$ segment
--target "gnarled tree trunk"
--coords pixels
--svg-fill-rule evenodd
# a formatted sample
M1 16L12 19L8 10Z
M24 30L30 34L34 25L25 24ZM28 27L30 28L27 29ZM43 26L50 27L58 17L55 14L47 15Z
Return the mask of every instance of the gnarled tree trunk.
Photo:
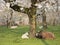
M36 27L36 19L35 15L31 15L33 16L29 17L29 21L30 27L29 37L32 38L36 37L35 36L36 30L35 31Z

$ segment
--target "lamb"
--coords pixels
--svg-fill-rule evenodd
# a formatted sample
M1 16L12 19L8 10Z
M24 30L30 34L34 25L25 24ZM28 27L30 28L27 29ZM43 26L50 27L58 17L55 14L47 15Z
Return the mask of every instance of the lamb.
M26 33L21 36L22 39L28 39L29 38L28 35L29 35L27 31Z
M17 26L12 26L9 28L13 29L17 28Z

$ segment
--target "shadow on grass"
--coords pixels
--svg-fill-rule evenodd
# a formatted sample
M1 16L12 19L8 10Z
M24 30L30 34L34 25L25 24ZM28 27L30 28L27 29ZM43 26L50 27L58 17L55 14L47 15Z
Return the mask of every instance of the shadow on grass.
M43 39L40 40L46 45L50 45Z

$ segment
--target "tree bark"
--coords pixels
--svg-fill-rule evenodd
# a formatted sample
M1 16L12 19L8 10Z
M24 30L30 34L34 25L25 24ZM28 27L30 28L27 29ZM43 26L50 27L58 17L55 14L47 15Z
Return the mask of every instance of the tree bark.
M46 17L45 10L43 8L42 20L43 29L45 30L47 27Z
M43 17L43 21L42 19L43 23L42 21L43 24L43 28L46 29L47 27L46 16L45 14Z
M12 18L13 14L13 10L11 9L10 8L10 13L11 17L10 18L9 27L13 26L12 25L12 20L13 16Z
M36 29L36 16L34 15L33 14L31 18L29 15L29 19L30 29L29 36L30 38L34 38L35 37Z
M9 27L8 18L6 22L7 24L7 29Z
M29 37L32 38L36 37L35 36L36 30L36 7L32 5L32 6L29 10L28 14L30 27Z

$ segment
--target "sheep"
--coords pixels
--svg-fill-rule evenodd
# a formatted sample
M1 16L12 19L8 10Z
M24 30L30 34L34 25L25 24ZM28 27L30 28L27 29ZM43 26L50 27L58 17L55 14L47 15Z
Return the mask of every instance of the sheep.
M51 32L39 31L41 32L37 32L36 34L36 38L47 39L53 39L51 40L55 39L55 37L53 33Z
M43 29L43 26L39 26L39 29Z
M29 38L28 35L29 35L27 31L26 33L21 36L22 39L28 39Z
M17 28L17 26L12 26L9 28L13 29Z

